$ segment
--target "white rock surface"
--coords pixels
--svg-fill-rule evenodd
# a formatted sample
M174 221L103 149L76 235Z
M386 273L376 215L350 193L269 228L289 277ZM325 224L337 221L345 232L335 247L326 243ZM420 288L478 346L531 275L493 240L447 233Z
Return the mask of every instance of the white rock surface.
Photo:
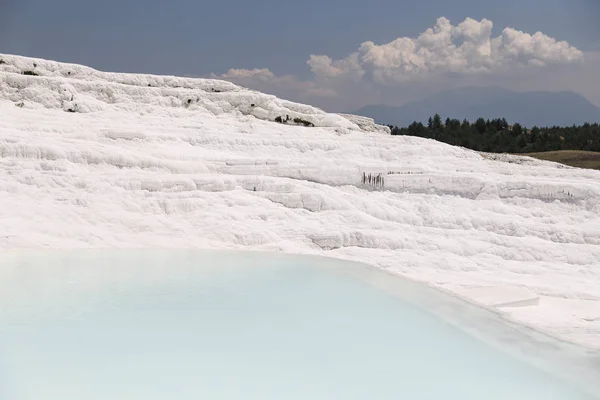
M493 161L471 151L420 138L389 136L384 129L366 129L367 121L344 117L245 89L223 81L169 77L103 73L86 67L0 54L0 142L0 249L68 248L229 248L317 254L360 261L430 284L485 304L481 292L469 295L469 287L521 287L539 299L538 304L502 308L508 317L563 339L600 349L600 172L569 168L531 159L500 157ZM288 115L313 122L316 128L271 123L275 117ZM384 177L382 185L364 185L362 179L368 175ZM486 302L488 306L503 304L515 297L505 293L499 301ZM40 76L22 75L30 69Z

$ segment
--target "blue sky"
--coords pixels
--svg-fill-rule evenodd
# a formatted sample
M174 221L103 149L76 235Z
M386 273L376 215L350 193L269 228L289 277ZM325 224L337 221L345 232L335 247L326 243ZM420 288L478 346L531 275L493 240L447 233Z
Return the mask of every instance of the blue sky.
M438 17L447 17L455 26L469 16L479 21L485 17L494 23L493 36L498 35L506 26L534 34L538 31L586 51L600 51L599 5L597 0L506 0L502 1L464 0L424 0L414 1L392 0L305 0L301 2L285 2L270 0L211 2L187 0L108 0L98 1L70 0L2 0L0 4L0 52L85 64L103 70L203 76L212 73L223 75L231 68L247 69L266 68L276 76L292 76L301 82L314 76L306 62L312 54L328 56L334 60L344 58L364 42L387 43L399 37L415 37L435 24Z

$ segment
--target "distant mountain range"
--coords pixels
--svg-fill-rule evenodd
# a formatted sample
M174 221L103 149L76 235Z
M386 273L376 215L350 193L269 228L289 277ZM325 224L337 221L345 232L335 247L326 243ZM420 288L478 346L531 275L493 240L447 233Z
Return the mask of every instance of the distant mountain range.
M499 118L506 118L510 124L517 122L527 127L540 126L570 126L574 124L578 125L588 122L600 122L600 109L582 96L573 92L547 92L543 91L515 92L497 87L466 87L462 88L443 91L424 100L412 102L396 107L381 105L374 105L366 106L352 113L372 118L378 123L387 125L406 126L415 121L426 122L430 116L438 113L444 120L448 117L473 121L480 117L488 119Z

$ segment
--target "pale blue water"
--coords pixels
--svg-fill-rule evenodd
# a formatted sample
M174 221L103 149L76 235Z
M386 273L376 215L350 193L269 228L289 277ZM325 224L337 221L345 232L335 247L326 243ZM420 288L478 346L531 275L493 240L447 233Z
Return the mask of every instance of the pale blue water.
M429 399L562 399L569 400L592 399L567 383L476 339L375 283L398 279L352 264L322 259L255 254L153 251L135 252L95 252L3 254L0 261L0 400L191 399L341 399L346 400Z

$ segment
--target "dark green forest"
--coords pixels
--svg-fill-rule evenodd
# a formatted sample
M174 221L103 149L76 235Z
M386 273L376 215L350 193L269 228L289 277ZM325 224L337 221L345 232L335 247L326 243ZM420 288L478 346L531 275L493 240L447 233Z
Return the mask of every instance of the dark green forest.
M427 124L415 122L407 127L400 128L395 126L390 126L393 135L408 135L434 139L442 142L467 148L478 151L498 153L527 153L566 150L580 150L600 152L600 127L599 123L567 127L533 127L529 129L517 123L510 125L505 118L488 120L480 118L473 123L468 121L448 118L445 121L438 114L430 118Z

